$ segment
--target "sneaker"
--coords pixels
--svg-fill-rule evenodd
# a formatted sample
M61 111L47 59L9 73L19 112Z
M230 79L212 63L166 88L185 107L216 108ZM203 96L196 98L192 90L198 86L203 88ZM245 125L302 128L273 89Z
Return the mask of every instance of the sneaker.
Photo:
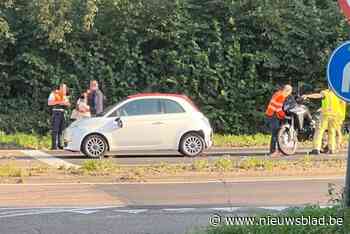
M320 151L316 149L314 149L308 154L313 155L320 155Z
M327 145L326 147L323 148L320 152L325 154L329 153L329 149Z

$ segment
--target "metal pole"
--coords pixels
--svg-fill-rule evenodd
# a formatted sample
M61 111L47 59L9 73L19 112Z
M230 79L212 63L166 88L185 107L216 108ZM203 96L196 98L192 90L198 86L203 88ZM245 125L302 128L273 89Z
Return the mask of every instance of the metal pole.
M346 176L345 187L345 204L346 208L350 208L350 141L349 139L348 149L347 166Z

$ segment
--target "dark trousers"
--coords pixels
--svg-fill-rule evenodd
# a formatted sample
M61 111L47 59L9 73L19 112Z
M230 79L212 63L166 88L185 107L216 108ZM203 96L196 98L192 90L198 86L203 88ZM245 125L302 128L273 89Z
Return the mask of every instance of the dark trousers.
M272 137L271 136L270 149L270 153L273 153L278 150L278 132L280 128L281 124L280 120L275 115L271 117L268 117L268 123Z
M51 148L53 149L62 148L61 137L62 139L62 134L64 127L64 111L57 111L53 110L52 115L52 143Z

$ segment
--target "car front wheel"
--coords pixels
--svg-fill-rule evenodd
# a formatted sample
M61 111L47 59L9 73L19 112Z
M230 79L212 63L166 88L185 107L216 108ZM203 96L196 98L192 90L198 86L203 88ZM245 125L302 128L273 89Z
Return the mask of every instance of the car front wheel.
M194 157L200 154L201 154L205 147L204 139L198 134L196 133L189 133L185 135L181 138L179 150L180 152L181 153L186 156Z
M94 158L102 158L107 149L107 143L105 139L101 136L97 134L95 134L88 136L84 141L82 147L82 151L86 156Z

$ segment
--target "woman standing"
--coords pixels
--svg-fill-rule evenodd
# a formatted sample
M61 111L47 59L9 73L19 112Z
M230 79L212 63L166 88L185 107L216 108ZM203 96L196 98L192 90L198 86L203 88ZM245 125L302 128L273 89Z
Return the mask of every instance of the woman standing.
M91 117L90 108L88 104L87 103L87 94L86 92L82 94L78 100L76 105L76 109L72 112L71 119L78 120L83 118L87 118Z

